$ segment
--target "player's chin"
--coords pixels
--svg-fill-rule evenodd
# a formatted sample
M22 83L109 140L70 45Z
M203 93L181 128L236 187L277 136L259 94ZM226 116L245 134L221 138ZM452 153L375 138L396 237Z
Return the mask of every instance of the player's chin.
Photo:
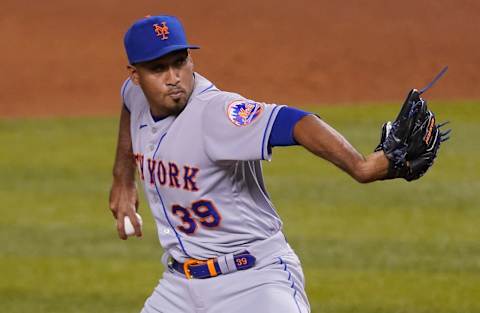
M170 104L171 114L173 115L177 115L181 113L185 107L187 102L187 98L185 97L177 97L173 98L174 97L170 98Z

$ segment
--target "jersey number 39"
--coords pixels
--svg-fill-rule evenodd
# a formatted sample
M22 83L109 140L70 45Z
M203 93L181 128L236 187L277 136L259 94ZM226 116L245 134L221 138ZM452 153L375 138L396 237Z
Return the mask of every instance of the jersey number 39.
M199 223L203 226L210 228L216 227L220 224L221 220L221 216L215 207L212 201L206 200L200 200L192 203L191 208L186 208L179 205L172 205L172 213L180 218L183 224L178 226L177 225L177 229L189 235L193 234L197 229Z

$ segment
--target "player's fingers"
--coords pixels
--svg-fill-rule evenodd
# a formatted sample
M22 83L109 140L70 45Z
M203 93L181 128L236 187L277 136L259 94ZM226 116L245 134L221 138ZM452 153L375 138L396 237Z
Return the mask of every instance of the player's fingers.
M110 210L112 214L115 219L117 218L118 207L115 202L110 202L109 205Z
M138 193L135 198L135 209L137 212L139 205Z
M127 236L125 232L124 221L124 214L119 213L116 220L117 222L117 231L120 239L125 240L127 239Z
M118 201L115 200L113 194L113 187L111 191L110 190L109 201L109 208L114 218L117 218L118 204L117 206Z
M116 208L111 206L110 209L111 212L114 218L117 219L117 210Z
M135 235L138 237L141 237L142 235L142 231L140 222L137 217L136 212L137 211L133 211L129 216L130 220L135 231Z

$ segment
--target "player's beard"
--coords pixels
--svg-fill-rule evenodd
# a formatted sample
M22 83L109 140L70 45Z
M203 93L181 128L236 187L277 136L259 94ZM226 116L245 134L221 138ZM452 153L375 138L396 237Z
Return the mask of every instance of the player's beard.
M168 92L163 94L157 93L155 98L155 92L153 97L149 97L148 93L144 92L148 102L149 102L151 111L154 116L159 117L174 116L178 116L185 108L189 98L188 92L182 88L175 89L180 92L173 96Z
M176 116L180 114L184 109L186 106L188 102L189 96L185 90L181 89L181 92L176 94L170 95L168 96L173 103L172 107L171 114Z
M172 110L171 115L177 116L185 109L187 102L185 99L180 99L176 100L172 100L175 102L175 105Z

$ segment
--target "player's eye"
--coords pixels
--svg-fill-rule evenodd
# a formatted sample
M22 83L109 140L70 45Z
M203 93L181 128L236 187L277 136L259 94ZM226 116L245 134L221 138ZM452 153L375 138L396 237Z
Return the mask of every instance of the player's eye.
M154 65L156 66L152 67L152 71L157 72L163 72L167 70L167 66L159 64L160 65Z
M187 58L183 58L179 59L174 62L174 66L179 67L184 66L182 65L186 64L187 60Z

